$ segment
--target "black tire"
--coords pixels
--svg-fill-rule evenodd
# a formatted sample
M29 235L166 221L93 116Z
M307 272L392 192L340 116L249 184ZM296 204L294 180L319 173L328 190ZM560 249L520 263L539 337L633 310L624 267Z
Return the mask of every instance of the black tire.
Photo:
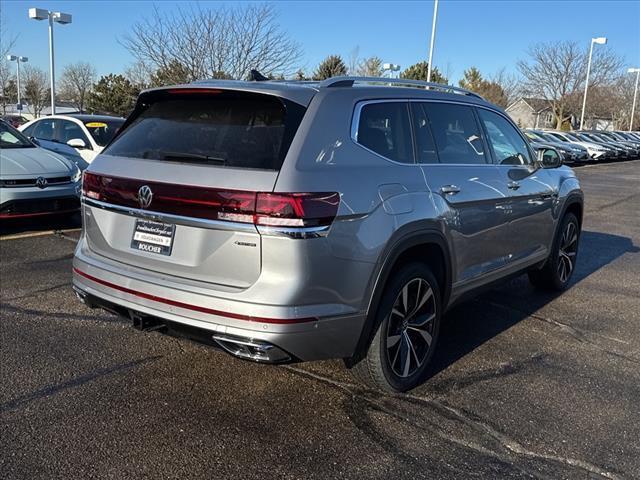
M436 347L439 332L441 313L441 297L439 285L426 264L416 263L404 264L388 281L375 316L376 328L374 336L361 358L348 364L350 371L356 380L370 388L387 392L402 392L412 389L421 383Z
M566 289L569 284L575 270L577 258L580 235L580 225L578 220L573 213L569 212L565 214L557 233L549 256L543 267L539 270L533 270L528 272L528 276L531 283L537 288L552 291L562 291Z

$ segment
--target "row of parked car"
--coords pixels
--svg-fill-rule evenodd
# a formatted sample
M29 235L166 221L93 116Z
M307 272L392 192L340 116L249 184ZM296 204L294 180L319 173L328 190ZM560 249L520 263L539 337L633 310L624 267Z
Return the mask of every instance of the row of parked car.
M90 115L56 115L39 118L15 127L15 119L0 119L0 219L12 219L54 214L74 214L80 207L79 199L81 184L81 174L112 138L124 122L124 118Z
M547 130L525 129L524 133L535 148L542 148L550 146L558 150L562 157L564 163L572 164L596 161L627 160L640 158L640 132L633 132L590 130L583 130L570 132L553 130Z

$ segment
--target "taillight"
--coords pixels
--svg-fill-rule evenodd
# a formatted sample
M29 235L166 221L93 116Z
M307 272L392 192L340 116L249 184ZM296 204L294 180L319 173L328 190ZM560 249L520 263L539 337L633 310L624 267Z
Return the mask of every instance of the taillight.
M336 192L316 193L278 193L225 190L196 186L189 186L122 178L91 173L84 171L82 189L85 198L133 208L194 218L254 224L259 226L278 227L305 227L330 226L337 214L341 196ZM149 203L140 202L140 191L147 186L151 192Z
M82 177L82 189L83 195L96 200L100 200L100 176L84 171Z
M330 225L337 214L340 198L339 193L257 193L255 221L256 225L301 227Z

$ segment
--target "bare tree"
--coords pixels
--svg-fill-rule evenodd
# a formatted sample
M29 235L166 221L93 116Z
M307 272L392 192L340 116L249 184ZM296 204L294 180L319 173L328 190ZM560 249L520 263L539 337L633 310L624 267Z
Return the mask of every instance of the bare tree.
M28 103L28 108L35 117L39 117L42 110L49 100L49 87L47 74L41 69L28 64L24 69L22 77L24 84L24 96Z
M359 76L380 77L383 73L383 65L382 60L378 57L374 56L372 57L366 58L359 62L358 67L355 73Z
M178 9L170 14L164 14L157 8L147 17L133 26L131 32L120 41L138 61L155 71L168 69L180 62L188 73L189 81L205 78L228 76L239 79L247 77L251 69L257 69L267 76L288 75L295 73L294 67L301 54L301 49L298 43L289 38L276 22L276 13L272 6L263 4L245 4L235 8L221 6L214 9L204 9L199 6Z
M357 74L358 67L360 62L359 61L359 56L360 48L357 44L349 53L348 62L348 74L352 75Z
M86 100L96 78L96 71L94 67L87 62L78 62L78 63L67 65L64 69L60 81L60 91L58 96L73 103L78 110L84 111Z
M536 44L529 49L529 61L518 61L518 69L524 78L526 93L547 99L556 119L556 128L560 128L569 118L568 105L568 98L584 88L586 72L588 53L585 49L574 42L559 42L561 43ZM595 51L592 60L590 80L590 88L610 82L623 63L620 58L607 49L603 48Z
M6 113L6 106L13 101L13 91L15 84L14 77L11 66L6 59L11 50L15 44L17 37L10 35L2 14L2 2L0 2L0 103L2 107L3 114Z
M510 105L520 97L522 92L522 81L514 74L507 73L505 68L502 68L495 73L490 79L490 81L500 86L506 98L506 106Z
M124 76L139 90L142 90L149 87L151 83L151 77L153 74L153 69L147 66L144 62L136 61L126 69Z
M12 73L12 71L6 61L0 58L0 105L1 105L3 114L6 114L6 106L13 103L15 99L14 90L17 90L15 79L15 77Z
M585 114L584 128L596 128L596 120L608 121L618 129L628 129L631 115L635 81L635 77L627 74L621 73L609 83L589 88ZM570 97L569 102L570 107L573 111L581 112L584 91L579 91ZM636 109L634 117L634 125L640 125L640 112Z

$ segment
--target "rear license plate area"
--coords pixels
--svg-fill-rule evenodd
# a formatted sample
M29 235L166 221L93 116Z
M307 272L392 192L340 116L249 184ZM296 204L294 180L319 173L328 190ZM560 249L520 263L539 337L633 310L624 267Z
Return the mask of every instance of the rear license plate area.
M175 225L159 222L147 220L136 219L131 244L131 248L141 251L168 256L170 256L172 251L173 243L175 232Z

